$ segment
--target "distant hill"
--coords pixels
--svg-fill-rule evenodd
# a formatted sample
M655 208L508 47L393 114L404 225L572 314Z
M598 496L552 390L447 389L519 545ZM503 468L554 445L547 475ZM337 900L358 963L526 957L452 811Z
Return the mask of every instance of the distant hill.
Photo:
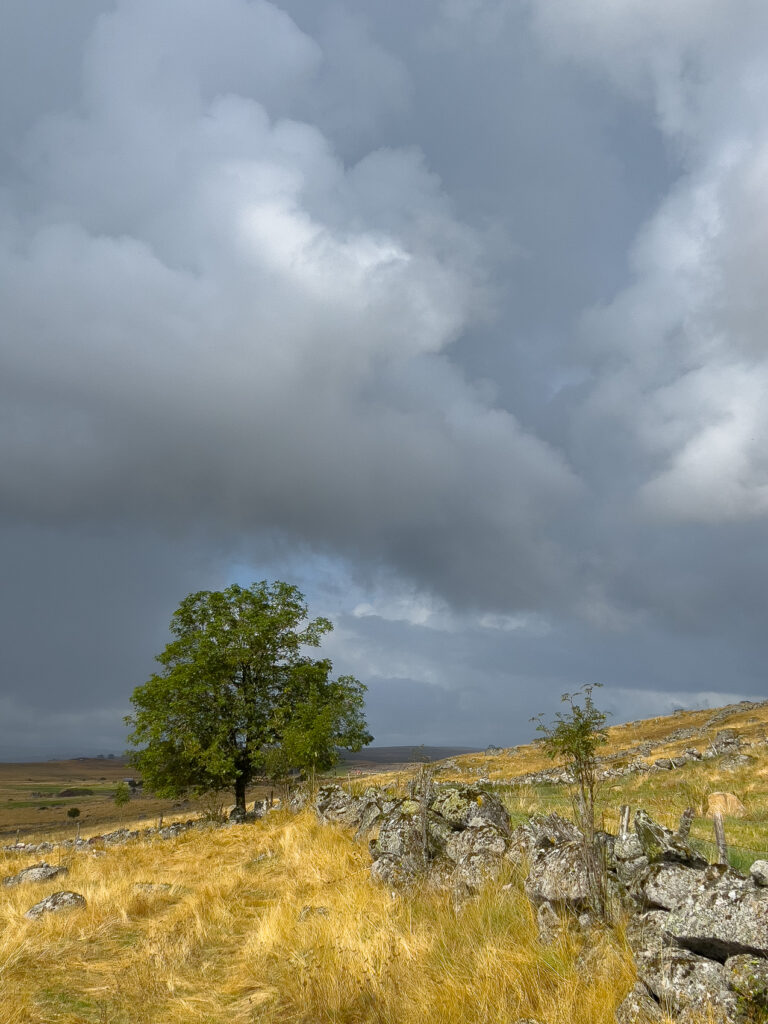
M368 766L374 766L406 764L425 758L434 761L478 752L478 748L474 747L444 746L376 746L368 747L356 753L342 752L341 764L346 764L360 768Z

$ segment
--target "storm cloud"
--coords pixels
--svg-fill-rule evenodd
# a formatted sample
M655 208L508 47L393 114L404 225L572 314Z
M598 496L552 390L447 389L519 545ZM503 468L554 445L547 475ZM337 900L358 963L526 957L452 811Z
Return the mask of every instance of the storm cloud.
M1 15L0 189L0 550L3 554L0 757L120 750L130 690L149 674L174 607L188 590L272 577L294 580L338 626L328 646L338 670L354 672L370 686L370 723L378 742L516 742L530 734L528 718L583 681L605 682L604 702L620 718L761 693L768 495L765 314L768 81L762 68L768 17L758 2L660 4L462 0L391 5L305 0L123 0L79 4L76 16L54 2L10 0Z

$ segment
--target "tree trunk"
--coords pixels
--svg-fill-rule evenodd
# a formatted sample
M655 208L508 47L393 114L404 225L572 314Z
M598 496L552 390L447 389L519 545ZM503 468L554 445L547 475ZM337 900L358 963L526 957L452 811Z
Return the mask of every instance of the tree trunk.
M244 774L237 777L235 784L235 806L245 812L246 810L246 778Z

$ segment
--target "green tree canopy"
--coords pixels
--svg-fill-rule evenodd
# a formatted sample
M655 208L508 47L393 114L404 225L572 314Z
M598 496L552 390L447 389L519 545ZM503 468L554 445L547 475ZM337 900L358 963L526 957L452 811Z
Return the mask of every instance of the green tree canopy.
M203 591L186 596L174 614L170 626L173 637L157 660L163 668L132 694L134 714L126 720L134 728L129 740L135 749L131 758L153 792L170 797L233 787L236 805L244 810L246 786L277 759L286 767L324 769L335 763L337 747L358 750L372 739L367 731L363 711L364 684L349 676L330 680L331 661L310 659L306 650L317 647L333 626L325 617L309 620L304 597L296 587L280 581L269 584L265 580L246 588L234 585L222 591Z

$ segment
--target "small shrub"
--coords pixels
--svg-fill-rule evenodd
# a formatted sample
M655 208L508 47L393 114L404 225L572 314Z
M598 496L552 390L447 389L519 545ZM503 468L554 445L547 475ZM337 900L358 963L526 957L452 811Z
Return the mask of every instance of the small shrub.
M81 812L78 807L70 807L67 812L67 817L74 820L80 816Z

